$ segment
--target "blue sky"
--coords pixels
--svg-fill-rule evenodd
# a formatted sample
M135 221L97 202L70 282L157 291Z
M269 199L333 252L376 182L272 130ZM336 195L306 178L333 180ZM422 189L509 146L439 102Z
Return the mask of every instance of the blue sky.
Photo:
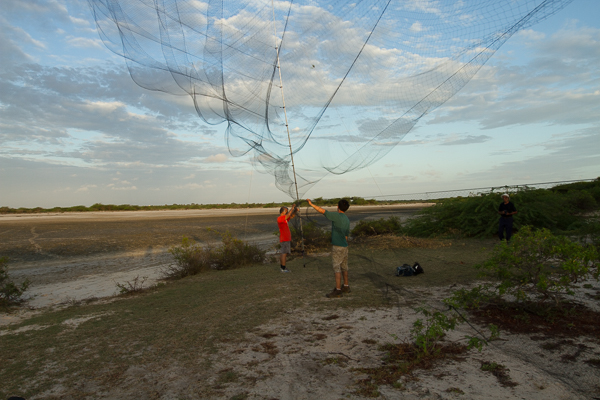
M99 38L87 1L31 1L5 0L0 3L0 76L0 206L20 207L90 205L96 202L117 204L232 203L283 201L290 199L275 187L273 176L254 171L248 157L231 157L226 146L222 125L212 126L202 123L188 97L145 90L136 85L127 72L123 59L108 51ZM326 176L303 197L371 196L600 177L600 1L577 0L546 20L513 36L459 93L419 122L392 151L368 167L348 174Z

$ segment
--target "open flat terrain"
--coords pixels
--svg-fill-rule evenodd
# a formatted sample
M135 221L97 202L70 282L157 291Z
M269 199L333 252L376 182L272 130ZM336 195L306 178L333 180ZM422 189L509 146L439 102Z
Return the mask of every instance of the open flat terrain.
M156 284L160 269L172 262L166 248L179 243L183 234L203 243L218 240L218 236L205 229L227 230L267 248L273 249L276 209L248 213L220 211L214 214L181 211L16 217L0 218L1 255L10 254L9 273L19 278L29 277L34 284L28 294L35 295L25 306L0 317L0 398L18 395L30 400L41 399L332 399L559 399L600 399L600 337L595 333L573 337L540 332L527 334L505 331L480 352L474 350L436 362L430 369L416 371L388 384L379 383L377 390L371 390L372 381L365 369L385 366L386 354L381 345L410 341L412 325L419 317L416 307L448 312L442 300L458 288L471 286L479 279L473 266L486 258L495 240L429 240L391 236L351 242L349 261L352 293L338 299L328 299L323 295L333 287L330 256L326 251L296 258L287 263L293 273L281 274L275 262L235 270L213 271L153 287L139 294L108 297L116 293L116 283L148 275L147 286ZM349 214L352 222L389 216L410 217L416 208L355 208ZM445 337L447 343L466 344L466 337L488 332L486 325L471 318ZM426 273L415 277L394 277L395 266L419 261ZM579 299L598 311L598 284L594 281L583 288ZM502 376L483 369L483 364L501 366Z

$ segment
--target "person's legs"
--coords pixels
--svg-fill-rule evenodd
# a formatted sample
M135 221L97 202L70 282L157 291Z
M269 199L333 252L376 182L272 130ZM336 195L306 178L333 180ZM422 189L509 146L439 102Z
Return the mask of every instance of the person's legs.
M509 242L511 238L512 234L512 228L513 222L512 218L508 218L505 224L506 228L506 238L507 242Z
M291 245L289 241L285 241L287 242L282 242L280 243L281 247L280 262L281 270L284 272L290 272L287 270L286 263L287 255L291 253Z
M504 218L501 218L499 222L498 236L500 240L503 240L504 238Z
M340 290L341 288L341 279L342 273L340 272L335 272L336 289Z
M327 297L341 297L342 295L341 285L342 277L341 265L342 265L344 257L343 247L336 246L332 246L332 261L335 278L336 286L332 292L327 294Z

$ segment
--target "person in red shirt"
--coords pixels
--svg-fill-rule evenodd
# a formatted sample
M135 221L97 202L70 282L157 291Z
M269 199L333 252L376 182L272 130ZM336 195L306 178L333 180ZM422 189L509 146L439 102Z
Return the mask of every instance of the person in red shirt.
M280 209L280 214L277 220L278 225L280 233L280 243L281 247L280 256L281 272L290 272L286 267L286 260L287 254L291 254L291 233L288 224L289 219L294 218L298 209L294 203L290 211L287 207L283 206Z

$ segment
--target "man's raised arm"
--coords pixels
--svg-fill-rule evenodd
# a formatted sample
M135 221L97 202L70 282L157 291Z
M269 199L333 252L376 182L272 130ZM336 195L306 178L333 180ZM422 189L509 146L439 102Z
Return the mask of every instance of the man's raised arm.
M316 211L322 214L326 213L324 212L326 211L322 208L313 204L310 199L307 199L308 204L313 207Z

